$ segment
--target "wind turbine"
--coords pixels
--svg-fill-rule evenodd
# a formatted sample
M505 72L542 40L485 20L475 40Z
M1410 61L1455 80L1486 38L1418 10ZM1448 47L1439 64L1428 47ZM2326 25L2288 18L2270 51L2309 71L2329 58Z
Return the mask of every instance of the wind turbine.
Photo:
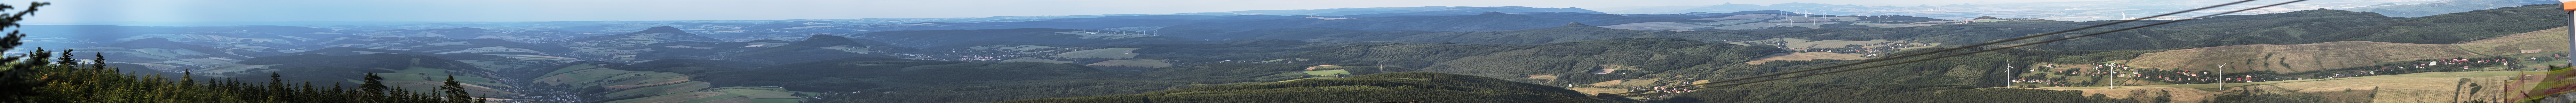
M2009 65L2008 61L2004 67L2008 68L2004 70L2008 73L2006 80L2009 81L2006 87L2010 87L2014 85L2018 85L2017 82L2019 82L2015 79L2016 77L2021 74L2015 72L2011 72L2018 68Z
M2108 75L2110 76L2106 76L2110 82L2110 89L2116 89L2118 84L2120 82L2118 79L2121 78L2117 76L2121 74L2117 74L2118 71L2114 70Z

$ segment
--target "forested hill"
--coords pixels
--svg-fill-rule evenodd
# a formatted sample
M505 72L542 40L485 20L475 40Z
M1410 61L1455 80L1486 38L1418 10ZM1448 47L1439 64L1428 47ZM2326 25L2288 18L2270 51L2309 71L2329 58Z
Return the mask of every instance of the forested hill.
M2124 50L2186 48L2255 44L2299 44L2341 41L2365 41L2430 44L2447 44L2500 36L2567 25L2547 21L2563 21L2566 14L2553 12L2550 5L2530 5L2526 6L2464 12L2412 18L2385 17L2374 13L2337 10L2312 10L2284 13L2222 16L2146 28L2135 31L2116 33L2034 47L2044 49L2087 50ZM1533 44L1621 38L1678 38L1706 41L1747 41L1777 38L1801 38L1813 40L1905 40L1951 44L1971 44L1993 40L2069 29L2094 24L2110 23L2114 21L2088 21L2080 22L2037 20L2024 20L1910 27L1876 28L1824 28L1820 29L1739 31L1721 30L1691 31L1646 31L1600 28L1595 26L1574 24L1547 28L1495 31L1428 32L1420 31L1372 31L1326 28L1287 28L1252 30L1219 34L1213 38L1257 39L1285 39L1324 42L1389 41L1396 42L1435 43L1440 42L1494 44ZM2149 20L2145 21L2068 33L2069 35L2101 32L2122 27L2138 26L2172 20Z
M1659 38L1627 38L1529 45L1503 44L1408 43L1355 45L1316 50L1288 56L1283 61L1330 64L1341 63L1365 63L1423 69L1429 71L1502 78L1515 81L1548 84L1586 83L1645 77L1670 77L1672 73L1711 72L1720 68L1736 66L1755 58L1777 52L1778 49L1765 46L1747 46L1727 44L1715 44L1683 39ZM1553 76L1532 77L1533 74L1544 74Z
M2343 41L2363 41L2426 44L2451 44L2541 30L2568 25L2556 22L2569 20L2566 13L2558 13L2556 5L2525 5L2527 6L2472 11L2411 18L2397 18L2380 16L2374 13L2337 10L2314 10L2273 14L2220 16L2152 28L2107 34L2083 39L2077 39L2040 46L2049 49L2079 49L2084 50L2186 48L2257 44L2301 44ZM2104 31L2096 28L2085 33Z
M1349 103L1413 101L1447 103L1505 103L1539 101L1554 99L1588 96L1574 91L1551 86L1505 81L1487 77L1429 72L1398 72L1390 73L1354 76L1347 78L1335 78L1301 79L1277 82L1186 88L1136 94L1037 99L1007 101L999 103ZM1573 103L1618 103L1635 101L1603 100L1572 102Z

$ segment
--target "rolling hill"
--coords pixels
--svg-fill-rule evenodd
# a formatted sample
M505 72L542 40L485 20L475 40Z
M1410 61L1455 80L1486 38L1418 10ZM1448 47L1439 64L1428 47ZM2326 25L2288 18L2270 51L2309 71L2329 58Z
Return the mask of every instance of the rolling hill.
M306 54L252 58L241 61L240 64L227 65L204 69L190 70L196 73L208 75L242 79L267 79L266 74L298 74L294 76L286 76L279 79L295 81L341 82L355 85L367 72L385 77L385 83L411 90L430 90L441 85L443 81L434 79L454 76L466 85L466 90L478 95L519 94L503 91L498 88L514 88L495 81L499 76L489 69L475 67L471 64L429 55L414 55L410 53L373 53L349 55Z
M852 34L845 37L881 41L899 46L910 47L925 47L940 46L958 43L984 41L1003 41L1062 45L1095 46L1141 44L1186 43L1207 42L1184 38L1145 34L1123 33L1110 33L1081 30L1040 28L1020 28L1018 29L988 29L966 30L937 30L915 31L893 31Z
M665 27L653 27L645 30L622 34L610 35L594 36L570 39L571 42L564 42L559 44L572 50L568 54L587 59L610 60L639 60L632 57L636 53L650 51L650 49L634 49L632 48L669 43L698 42L717 42L716 39L685 32L677 28L664 26Z
M889 55L900 52L909 52L910 48L884 45L870 45L839 36L825 35L813 35L805 40L787 44L783 46L753 50L732 54L728 58L744 60L752 60L764 62L788 63L857 57L894 57Z
M2567 25L2563 23L2547 23L2547 22L2568 20L2555 15L2566 15L2561 13L2541 13L2554 11L2556 6L2538 5L2526 5L2518 7L2510 7L2410 18L2395 18L2380 16L2376 13L2335 10L2312 10L2273 14L2221 16L2178 23L2160 28L2149 28L2134 32L2120 32L2034 47L2051 49L2096 50L2149 49L2156 48L2186 48L2260 44L2303 44L2348 41L2362 41L2421 44L2451 44L2542 30Z
M567 50L551 45L541 45L509 41L501 39L454 39L434 37L413 37L409 38L393 37L372 37L370 38L333 38L329 40L321 41L313 46L304 49L317 49L339 47L347 47L377 49L402 50L445 54L450 53L479 53L502 52L537 53L563 53Z
M1648 22L1683 21L1701 21L1690 18L1647 18L1605 14L1575 13L1524 13L1518 14L1498 12L1485 12L1473 15L1427 16L1356 17L1344 17L1347 19L1281 19L1254 21L1197 23L1171 26L1160 29L1160 31L1202 31L1200 32L1172 32L1172 34L1219 34L1202 32L1244 31L1262 29L1287 28L1333 28L1378 31L1488 31L1530 29L1551 27L1555 24L1570 22L1580 22L1594 24L1618 24Z
M1405 101L1495 103L1537 101L1552 99L1588 96L1578 92L1550 86L1514 82L1484 77L1430 72L1399 72L1393 73L1362 75L1345 78L1317 79L1302 79L1276 82L1174 89L1137 94L1036 99L1005 101L1000 103L1131 103L1154 102L1215 102L1238 103L1309 103L1332 102L1388 102ZM1579 103L1614 103L1623 101L1608 101L1583 101Z
M1512 13L1531 13L1554 12L1579 13L1606 14L1604 13L1578 8L1543 8L1512 6L1480 7L1427 6L1422 7L1389 7L1367 8L1344 8L1322 9L1284 10L1255 10L1220 12L1180 13L1174 15L1302 15L1325 16L1365 15L1372 14L1396 14L1398 13L1420 15L1448 13L1468 13L1454 15L1474 15L1471 13L1490 11Z
M2503 71L2499 72L2439 72L2340 78L2258 82L2226 84L2228 89L2221 94L2221 101L2301 101L2296 97L2305 97L2311 101L2356 102L2463 102L2476 100L2489 101L2515 101L2510 99L2516 97L2517 88L2524 88L2537 85L2537 81L2528 81L2534 76L2518 76L2520 71ZM2294 98L2289 100L2265 100L2285 97ZM2518 78L2526 79L2522 81L2512 80Z
M2551 51L2565 51L2564 35L2568 28L2560 28L2537 31L2455 44L2422 44L2352 41L2289 45L2241 45L2172 50L2141 54L2138 58L2130 60L2132 67L2191 70L2213 70L2219 64L2230 65L2232 72L2274 71L2279 72L2298 72L2355 67L2375 66L2382 62L2407 61L2427 59L2446 59L2464 57L2500 56L2520 53L2524 50Z
M1508 80L1546 84L1577 83L1586 83L1626 79L1661 78L1655 76L1672 76L1666 73L1698 74L1738 65L1758 57L1776 52L1776 48L1709 43L1682 39L1658 38L1627 38L1621 39L1581 41L1530 45L1502 44L1398 43L1353 45L1310 51L1284 57L1280 61L1295 63L1369 63L1409 68L1420 68L1425 71L1452 73L1490 77L1503 77ZM1522 77L1536 74L1553 74L1561 77L1528 79Z

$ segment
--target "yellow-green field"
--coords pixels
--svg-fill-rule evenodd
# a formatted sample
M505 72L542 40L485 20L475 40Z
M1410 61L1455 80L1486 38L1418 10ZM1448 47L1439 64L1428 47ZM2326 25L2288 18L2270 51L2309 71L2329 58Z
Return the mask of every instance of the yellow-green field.
M1318 71L1303 71L1302 73L1309 75L1320 75L1318 76L1325 75L1348 74L1351 74L1346 70L1322 70Z
M2278 72L2298 72L2377 65L2382 62L2386 62L2463 57L2499 56L2520 54L2522 50L2534 50L2548 52L2566 51L2565 35L2567 28L2558 28L2454 44L2422 44L2352 41L2289 45L2239 45L2172 50L2143 54L2129 61L2135 62L2132 67L2189 70L2213 70L2217 64L2227 64L2231 72L2273 71Z
M2304 92L2370 91L2366 94L2320 95L2330 97L2370 97L2369 102L2427 102L2431 103L2448 102L2459 102L2473 100L2483 100L2496 101L2508 99L2513 96L2503 95L2515 93L2513 89L2506 87L2525 88L2537 85L2531 81L2515 81L2511 78L2517 78L2524 73L2532 73L2537 74L2541 72L2494 71L2490 72L2441 72L2343 78L2276 81L2245 83L2230 83L2226 86L2261 89L2273 92ZM2523 82L2518 85L2514 82Z
M1065 58L1100 58L1117 59L1134 58L1134 56L1139 55L1132 52L1134 50L1141 49L1139 48L1110 48L1108 49L1101 49L1087 50L1077 51L1062 53L1057 54L1058 57Z
M586 65L574 65L549 73L550 76L538 79L534 82L551 86L594 87L609 89L615 91L603 96L613 98L662 95L674 94L700 90L711 87L710 83L687 80L688 76L674 73L616 70Z
M2368 98L2372 102L2453 102L2483 99L2505 99L2505 95L2491 95L2512 93L2503 85L2512 85L2515 81L2510 80L2526 73L2538 74L2543 72L2491 71L2483 72L2440 72L2358 77L2275 81L2240 83L2227 83L2222 85L2234 89L2240 89L2247 86L2278 92L2305 92L2309 93L2359 91L2370 91L2357 94L2326 94L2321 96L2348 98ZM2025 89L2070 90L2084 91L2088 94L2102 94L2115 98L2129 97L2132 92L2144 90L2170 92L2176 102L2204 101L2205 97L2221 91L2217 89L2223 84L2180 84L2178 85L2160 85L2120 86L2116 89L2105 87L2060 87L2024 88ZM2511 86L2515 88L2524 88L2537 85L2529 81L2520 81L2525 83ZM2481 87L2467 87L2474 85Z
M1021 58L1017 58L1004 60L1001 62L1031 62L1050 63L1074 63L1073 61L1051 60L1053 59L1044 59L1025 57L1019 57Z

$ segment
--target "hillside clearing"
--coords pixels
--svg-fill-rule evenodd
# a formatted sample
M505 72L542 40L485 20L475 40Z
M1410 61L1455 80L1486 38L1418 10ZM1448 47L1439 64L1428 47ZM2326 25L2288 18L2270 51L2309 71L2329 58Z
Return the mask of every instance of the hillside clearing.
M1861 56L1864 54L1827 53L1819 52L1799 52L1797 53L1784 53L1774 54L1746 62L1746 64L1762 64L1766 62L1783 60L1798 61L1815 60L1820 59L1843 60L1854 60L1869 59Z
M1110 48L1108 49L1102 49L1086 50L1069 52L1057 54L1058 57L1065 58L1096 58L1119 59L1133 58L1138 54L1131 52L1141 48Z

